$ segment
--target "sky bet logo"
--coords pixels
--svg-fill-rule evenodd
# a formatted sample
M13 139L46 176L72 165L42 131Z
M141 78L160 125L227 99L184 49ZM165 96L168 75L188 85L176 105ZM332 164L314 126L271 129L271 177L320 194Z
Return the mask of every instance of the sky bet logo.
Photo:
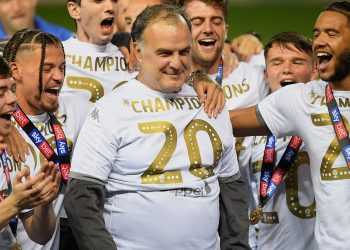
M29 121L20 109L17 109L13 114L13 116L17 122L22 126L20 127L24 127Z
M37 132L36 129L33 129L29 134L30 137L35 144L37 146L47 159L48 159L52 156L53 152L51 148L40 133Z
M344 156L346 157L347 165L350 166L349 163L350 165L350 145L348 145L342 149Z
M57 124L53 124L53 127L54 131L57 141L57 150L59 151L59 155L61 156L65 156L68 155L68 149L67 144L66 142L64 133L61 126Z
M331 118L334 124L335 129L337 136L339 139L340 140L346 137L347 137L347 133L344 125L342 121L341 120L341 115L337 107L336 107L332 109L330 113L331 114Z
M269 136L267 139L266 147L269 148L274 148L274 136Z

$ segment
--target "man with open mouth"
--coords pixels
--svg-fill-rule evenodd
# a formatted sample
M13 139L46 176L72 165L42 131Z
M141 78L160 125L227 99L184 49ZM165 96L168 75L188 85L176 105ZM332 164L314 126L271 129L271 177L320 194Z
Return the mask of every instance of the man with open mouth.
M274 150L276 156L274 164L274 169L276 169L279 162L281 162L281 158L292 138L290 136L279 139L263 136L257 136L254 141L250 163L250 168L254 176L251 184L256 186L254 195L255 199L255 208L265 204L262 209L261 218L257 218L259 232L258 237L257 249L265 250L268 249L293 249L298 250L311 249L315 249L315 241L314 232L316 212L315 201L310 173L309 158L303 147L301 147L292 166L289 169L284 180L279 185L274 195L263 204L259 203L259 195L264 192L260 184L265 147L267 140L275 142ZM312 45L308 38L300 34L293 32L283 32L273 37L265 46L264 50L266 62L265 78L273 93L282 88L296 83L307 82L318 78L314 57L312 50Z
M30 154L26 156L25 162L16 163L11 156L8 160L13 172L27 166L32 174L37 174L42 163L46 161L51 161L59 165L60 172L59 176L63 183L67 182L70 166L70 154L83 121L90 106L88 102L76 97L60 97L60 91L64 80L65 64L64 50L61 41L56 37L42 31L25 29L16 32L10 39L5 47L3 54L10 65L16 86L17 105L13 114L13 123L28 144ZM26 224L19 223L17 237L18 243L26 249L59 249L60 237L60 224L66 222L62 203L66 184L62 184L60 192L54 201L51 213L58 217L48 222L48 232L52 233L46 241L41 241L39 245L31 239L25 230ZM16 239L5 231L0 236L7 237L0 240L1 244L7 244L6 249ZM74 241L70 238L70 243L74 248ZM61 236L66 235L65 231L61 231Z
M193 49L192 56L193 64L192 66L193 70L203 70L213 78L222 83L227 104L229 109L236 109L254 105L263 99L268 94L269 89L264 80L263 74L264 66L253 66L244 62L240 62L235 70L226 77L223 76L222 71L224 64L222 58L222 54L228 29L227 19L228 13L228 2L224 0L216 1L188 0L184 0L180 2L189 17L193 26L192 33L192 41ZM252 198L252 191L247 187L250 181L249 170L249 162L253 137L236 138L236 149L243 180L247 183L240 189ZM238 225L231 225L237 229L237 237L231 243L235 242L236 245L245 245L248 249L248 230L239 227L239 219L247 223L248 211L247 216L243 217L236 216ZM251 246L256 244L255 229L250 227L249 234L250 234L249 241ZM227 247L224 239L221 242L223 249ZM239 211L239 209L232 208L231 211ZM227 242L231 242L227 238Z
M116 20L115 15L117 12L117 0L96 1L80 0L69 0L67 6L70 16L75 20L77 28L76 35L63 43L66 55L66 76L62 90L62 94L66 95L81 96L85 99L93 103L109 92L136 76L137 72L129 75L127 66L124 57L119 48L114 45L110 42L113 36L114 28ZM217 88L215 83L207 79L200 82L195 77L194 81L196 89L201 100L205 101L206 109L210 115L217 115L223 108L225 102L223 96L223 91L219 88Z
M33 168L23 166L13 165L13 159L7 157L6 151L1 142L1 163L2 169L0 175L0 229L2 229L0 235L0 249L8 249L12 246L13 249L18 249L19 245L17 234L17 226L19 217L25 229L27 237L29 236L31 240L40 244L45 244L52 236L55 228L56 216L53 210L52 201L58 196L60 181L60 175L58 171L58 167L52 162L46 162L39 166L35 172ZM11 76L11 69L3 57L0 57L0 114L1 138L3 139L8 136L11 125L11 117L16 108L15 83Z
M350 232L349 228L350 220L350 195L349 191L350 185L350 154L349 127L350 111L349 107L350 89L350 3L346 1L340 1L329 4L319 15L313 28L313 52L316 59L320 80L312 81L306 84L298 84L276 91L256 106L238 111L231 111L231 120L234 132L243 135L262 135L271 133L278 137L297 135L303 139L310 161L311 174L316 203L316 217L315 236L317 249L348 249L350 244Z

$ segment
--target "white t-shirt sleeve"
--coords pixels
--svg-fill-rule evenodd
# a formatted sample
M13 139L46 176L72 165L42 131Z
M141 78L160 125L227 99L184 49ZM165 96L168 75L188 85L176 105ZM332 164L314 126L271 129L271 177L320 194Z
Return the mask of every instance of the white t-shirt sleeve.
M117 150L117 145L115 136L110 133L107 124L111 123L111 122L108 116L109 112L104 112L102 107L95 104L88 114L80 132L75 148L72 160L71 177L76 178L76 172L79 175L89 176L100 180L107 183L108 177L114 166L114 162L116 158Z
M280 138L286 136L296 135L296 125L298 118L298 113L302 112L301 107L298 103L301 103L300 99L302 95L302 89L306 84L300 83L291 86L287 86L271 94L258 104L258 107L263 119L271 132L277 137Z

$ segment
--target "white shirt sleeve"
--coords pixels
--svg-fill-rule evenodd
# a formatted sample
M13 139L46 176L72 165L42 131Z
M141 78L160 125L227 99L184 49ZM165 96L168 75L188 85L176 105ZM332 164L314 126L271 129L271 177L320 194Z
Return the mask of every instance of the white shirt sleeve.
M95 105L90 111L84 123L79 135L75 148L72 160L71 177L75 178L76 177L74 173L78 173L81 175L90 176L98 179L107 183L108 177L114 166L117 152L118 149L115 136L110 133L107 124L109 125L114 124L108 116L109 112L99 105Z
M301 101L302 91L305 84L301 83L290 86L287 86L271 94L258 104L258 107L263 119L270 130L276 137L280 138L286 136L297 135L296 128L297 130L298 113L303 111L301 110L302 106L300 105Z

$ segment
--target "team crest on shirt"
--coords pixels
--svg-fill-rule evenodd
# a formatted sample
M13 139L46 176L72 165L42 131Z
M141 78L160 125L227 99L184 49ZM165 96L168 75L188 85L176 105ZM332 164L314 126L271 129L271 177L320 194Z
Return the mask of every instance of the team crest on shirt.
M95 107L95 109L90 113L90 117L93 119L98 121L99 123L99 109Z

